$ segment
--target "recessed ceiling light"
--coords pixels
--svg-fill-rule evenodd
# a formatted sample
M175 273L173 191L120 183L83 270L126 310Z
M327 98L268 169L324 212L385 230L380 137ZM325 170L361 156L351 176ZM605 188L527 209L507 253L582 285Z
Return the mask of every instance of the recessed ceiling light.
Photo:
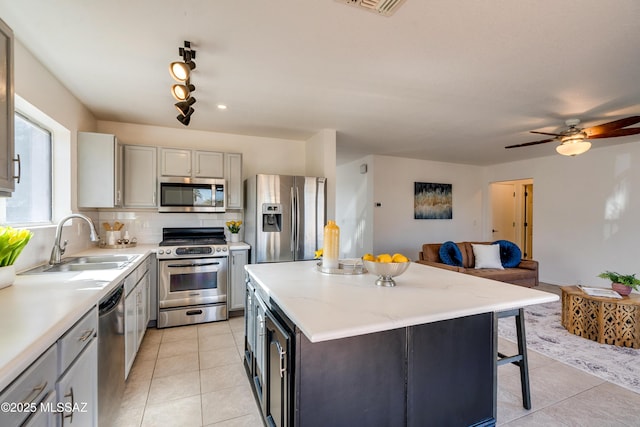
M219 104L218 103L217 108L221 110L226 110L227 108L227 106L223 104Z

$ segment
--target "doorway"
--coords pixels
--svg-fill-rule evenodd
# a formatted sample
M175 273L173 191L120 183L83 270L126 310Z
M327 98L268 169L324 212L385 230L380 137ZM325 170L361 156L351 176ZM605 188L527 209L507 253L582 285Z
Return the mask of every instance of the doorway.
M522 257L526 259L532 259L533 255L533 179L528 179L490 183L492 240L508 240L517 244L522 252Z

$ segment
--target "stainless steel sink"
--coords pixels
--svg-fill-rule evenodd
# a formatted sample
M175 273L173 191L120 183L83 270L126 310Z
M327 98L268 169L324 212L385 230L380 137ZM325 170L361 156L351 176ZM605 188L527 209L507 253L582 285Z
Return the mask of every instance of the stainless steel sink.
M69 258L73 263L80 264L107 263L111 263L130 262L136 259L139 255L103 255L101 256L85 256L81 257ZM66 262L67 258L62 261Z
M93 256L71 257L63 259L61 263L53 266L46 264L27 271L23 274L53 273L58 272L73 272L91 270L100 270L121 269L125 267L130 263L137 259L139 255L102 255L100 256Z

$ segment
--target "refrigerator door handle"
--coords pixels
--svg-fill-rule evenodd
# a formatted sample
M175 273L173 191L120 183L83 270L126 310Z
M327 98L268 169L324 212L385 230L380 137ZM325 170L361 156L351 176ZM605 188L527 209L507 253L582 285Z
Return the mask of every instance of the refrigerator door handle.
M292 186L290 189L290 196L291 204L290 208L291 216L291 229L290 248L292 252L295 251L295 232L297 226L296 221L296 217L295 213L297 208L296 204L296 200L294 196L294 190ZM294 260L295 258L295 252L294 253Z
M296 208L295 212L296 216L296 225L295 232L296 236L295 237L296 245L295 249L296 251L296 255L299 250L300 242L300 229L299 231L300 225L300 213L299 192L297 185L296 187Z

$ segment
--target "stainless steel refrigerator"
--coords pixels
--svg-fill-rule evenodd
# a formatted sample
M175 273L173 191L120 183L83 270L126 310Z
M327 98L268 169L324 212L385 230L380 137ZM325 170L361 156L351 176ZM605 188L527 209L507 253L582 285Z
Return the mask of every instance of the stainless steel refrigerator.
M268 175L260 174L245 180L245 241L251 245L251 263L284 262L288 261L309 260L314 258L316 250L322 247L323 235L326 213L326 191L325 178L281 175Z

